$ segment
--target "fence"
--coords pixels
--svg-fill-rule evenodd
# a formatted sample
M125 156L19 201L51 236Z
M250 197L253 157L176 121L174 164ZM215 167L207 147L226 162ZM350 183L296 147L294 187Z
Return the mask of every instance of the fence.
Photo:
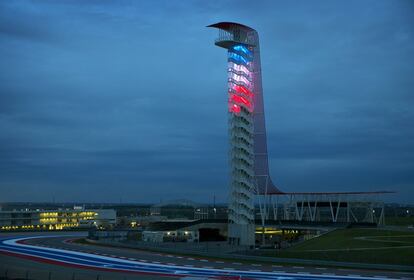
M105 272L90 270L85 270L75 269L56 267L45 268L45 269L34 267L25 268L22 263L22 267L5 265L6 264L0 264L0 280L24 280L93 280L122 280L147 279L154 279L150 277L136 274L115 273L111 272Z

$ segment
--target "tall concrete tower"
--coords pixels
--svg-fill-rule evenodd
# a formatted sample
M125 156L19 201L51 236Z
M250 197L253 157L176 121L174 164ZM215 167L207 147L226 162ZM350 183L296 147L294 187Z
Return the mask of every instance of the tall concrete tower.
M237 23L227 22L221 22L207 26L219 29L219 35L214 44L228 50L228 89L229 135L230 149L229 153L230 169L230 180L229 219L228 237L231 244L252 246L255 242L255 219L254 196L258 194L280 192L274 185L269 175L264 109L261 72L260 51L258 34L254 29Z

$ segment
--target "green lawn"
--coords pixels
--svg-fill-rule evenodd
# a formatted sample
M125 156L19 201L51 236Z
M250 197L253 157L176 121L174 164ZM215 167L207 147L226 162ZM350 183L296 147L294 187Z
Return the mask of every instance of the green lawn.
M401 226L405 226L414 225L414 216L411 216L407 217L386 217L385 221L387 225Z
M341 229L328 233L324 235L304 242L288 249L277 251L270 251L263 253L268 256L291 258L313 259L352 262L404 265L414 265L414 232L396 231L373 229ZM409 249L404 246L411 246Z

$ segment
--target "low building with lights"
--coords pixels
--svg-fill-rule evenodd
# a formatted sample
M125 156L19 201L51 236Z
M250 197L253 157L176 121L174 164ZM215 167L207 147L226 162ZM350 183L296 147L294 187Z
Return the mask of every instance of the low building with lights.
M172 231L143 231L142 236L142 240L146 242L152 242L156 243L165 242L198 242L199 240L199 235L198 231L176 230Z
M44 210L30 210L0 211L0 231L21 230L59 230L75 228L88 228L92 227L101 228L114 226L116 222L116 211L113 209L90 209L86 210L82 208L76 208L72 209Z

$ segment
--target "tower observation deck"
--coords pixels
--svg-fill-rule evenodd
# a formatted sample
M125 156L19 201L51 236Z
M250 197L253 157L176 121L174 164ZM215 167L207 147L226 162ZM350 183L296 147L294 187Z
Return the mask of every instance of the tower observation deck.
M230 152L229 150L230 174L229 225L228 232L229 242L236 245L254 245L255 239L255 229L254 196L262 193L274 194L282 192L276 188L271 179L269 173L264 108L261 71L260 50L258 33L252 28L237 23L227 22L221 22L207 26L219 29L219 35L214 44L228 50L228 112Z

